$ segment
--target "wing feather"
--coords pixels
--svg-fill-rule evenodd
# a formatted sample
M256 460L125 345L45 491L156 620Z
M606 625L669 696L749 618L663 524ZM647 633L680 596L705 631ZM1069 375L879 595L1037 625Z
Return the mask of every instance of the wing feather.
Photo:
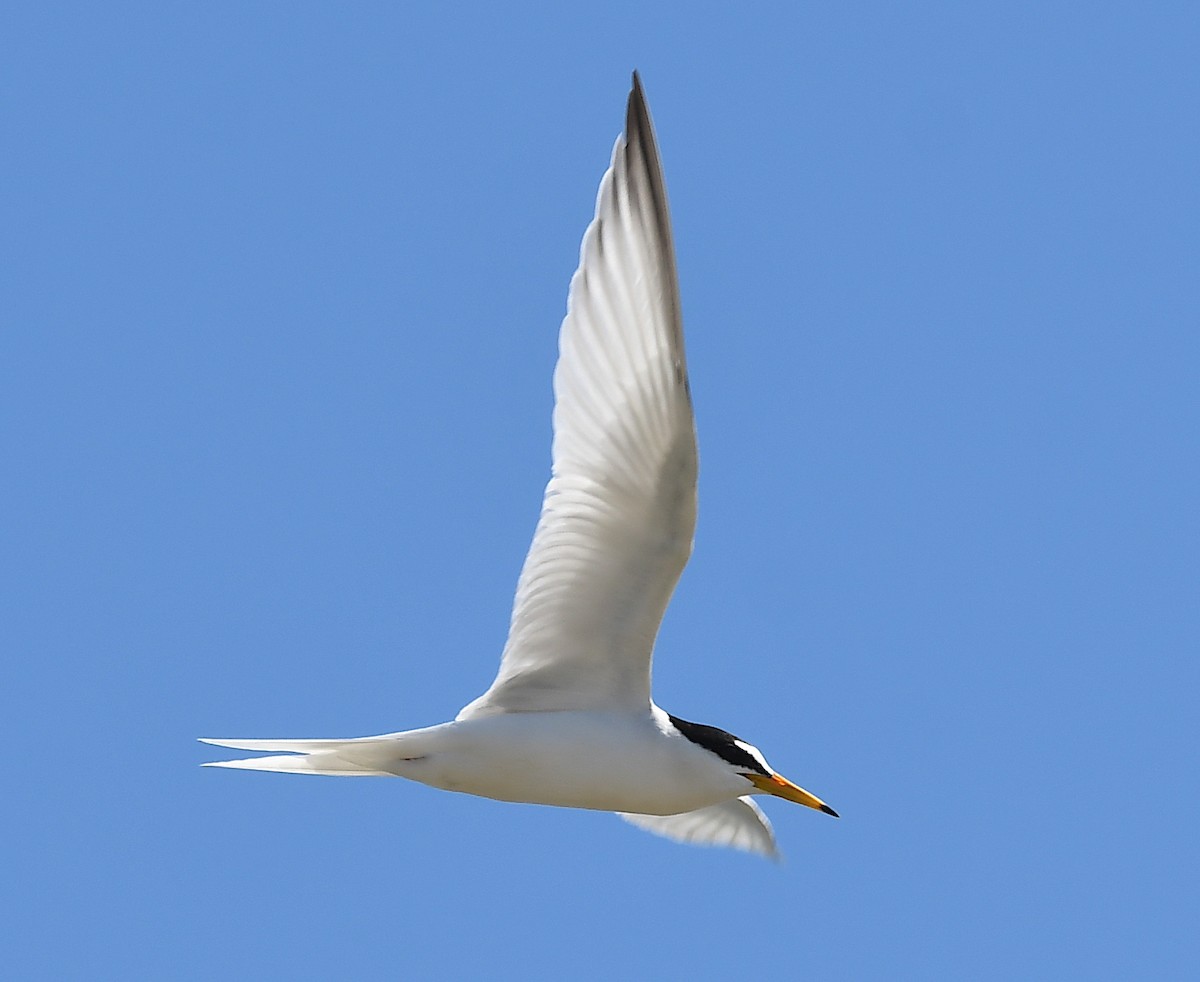
M649 705L651 652L665 608L691 551L696 519L697 448L686 368L675 263L665 188L654 132L637 75L628 103L625 133L618 139L598 193L595 216L583 238L579 268L572 279L556 369L552 472L532 545L519 580L509 633L498 676L488 692L464 709L458 718L502 712L645 708Z
M729 847L761 855L778 861L781 858L770 822L755 802L747 796L685 813L665 816L618 813L619 817L644 830L684 843Z

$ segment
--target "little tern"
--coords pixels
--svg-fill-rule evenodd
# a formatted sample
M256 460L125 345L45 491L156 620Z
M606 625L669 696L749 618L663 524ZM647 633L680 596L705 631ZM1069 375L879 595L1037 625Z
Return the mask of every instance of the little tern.
M778 853L771 825L751 796L772 795L837 816L823 801L775 772L757 748L719 728L685 721L661 710L651 699L651 657L661 618L692 550L697 508L697 449L667 197L655 135L639 77L634 72L624 132L616 141L570 287L554 378L552 472L530 550L520 574L508 636L495 682L450 722L425 728L356 739L205 739L206 744L272 756L213 762L205 766L341 776L398 776L439 788L502 800L609 811L644 829L679 841L732 847L776 858Z

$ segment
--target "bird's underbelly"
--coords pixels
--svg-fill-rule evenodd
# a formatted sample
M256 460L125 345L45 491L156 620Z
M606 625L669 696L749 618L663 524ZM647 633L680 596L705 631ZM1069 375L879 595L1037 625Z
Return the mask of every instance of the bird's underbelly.
M562 712L505 715L449 724L421 757L396 763L393 773L434 787L502 800L591 809L665 815L689 811L736 797L744 791L736 777L713 767L686 741L666 735L648 718Z

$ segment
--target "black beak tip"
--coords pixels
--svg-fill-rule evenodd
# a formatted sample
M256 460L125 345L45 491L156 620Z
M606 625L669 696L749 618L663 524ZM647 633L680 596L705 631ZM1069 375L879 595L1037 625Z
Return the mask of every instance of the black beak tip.
M835 818L840 818L839 814L833 809L827 805L823 804L819 807L821 811Z

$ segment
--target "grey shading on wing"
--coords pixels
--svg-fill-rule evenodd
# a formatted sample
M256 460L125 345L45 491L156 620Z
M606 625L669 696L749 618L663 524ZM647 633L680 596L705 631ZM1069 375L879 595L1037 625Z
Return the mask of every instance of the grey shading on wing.
M696 519L697 448L687 376L674 254L665 189L656 141L637 75L627 109L626 131L616 142L610 167L602 179L595 214L582 242L580 265L571 282L567 313L561 328L556 371L552 471L534 538L519 580L509 633L498 676L489 690L459 713L459 718L506 712L644 708L650 703L650 657L663 613L691 551Z
M749 796L736 799L682 814L666 816L618 813L622 819L650 832L681 842L693 844L730 847L776 859L780 858L772 828L764 813Z

